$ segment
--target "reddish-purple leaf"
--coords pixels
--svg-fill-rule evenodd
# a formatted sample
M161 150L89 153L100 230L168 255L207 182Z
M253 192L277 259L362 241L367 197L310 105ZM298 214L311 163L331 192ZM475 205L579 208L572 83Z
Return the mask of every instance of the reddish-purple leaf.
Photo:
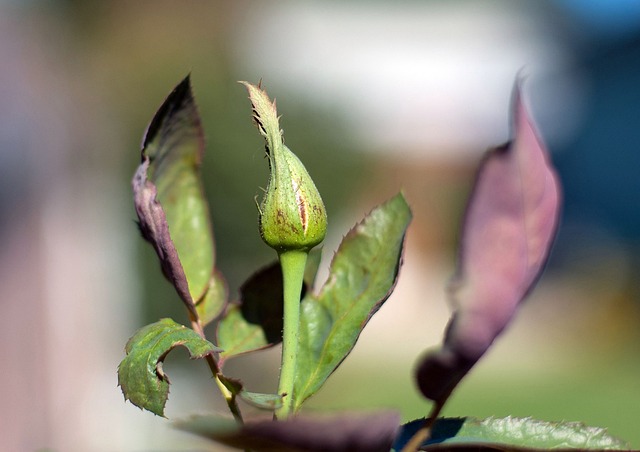
M515 137L510 143L490 151L480 167L464 220L457 272L449 288L454 311L446 332L442 348L429 354L419 362L417 373L418 386L426 397L442 404L457 384L485 352L510 321L518 305L533 287L546 261L555 233L559 215L560 195L559 182L548 158L545 148L537 136L532 122L521 100L518 87L516 87L514 103L514 117Z
M173 284L194 318L198 318L194 304L207 303L199 308L208 317L214 317L221 309L227 298L223 280L214 274L214 244L207 203L203 193L200 175L200 165L204 150L203 130L192 92L189 77L186 77L170 94L154 116L143 139L142 161L133 179L134 202L142 234L154 247L159 257L164 274Z
M168 280L172 282L181 299L196 318L195 304L190 295L187 280L175 246L171 238L165 214L160 204L156 199L157 191L156 186L147 179L149 160L147 159L141 164L136 172L132 182L135 207L139 221L139 227L143 237L152 244L158 255L163 273Z
M274 421L268 420L247 422L243 427L215 416L206 416L196 417L177 424L179 428L236 448L261 452L329 452L355 451L366 452L388 452L399 430L400 416L394 412L378 412L380 413L345 415L326 417L294 417L284 421Z

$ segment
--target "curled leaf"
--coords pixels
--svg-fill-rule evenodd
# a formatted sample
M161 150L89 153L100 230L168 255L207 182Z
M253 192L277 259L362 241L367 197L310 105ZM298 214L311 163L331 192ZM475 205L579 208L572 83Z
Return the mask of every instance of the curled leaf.
M152 412L162 417L169 392L169 379L162 369L162 363L169 352L177 346L181 345L188 349L192 359L201 358L221 350L200 336L194 331L169 319L162 319L157 322L146 326L137 331L130 339L125 347L126 355L118 367L118 383L121 387L125 398L138 407Z
M252 421L240 426L223 418L212 416L201 416L177 423L176 427L236 448L264 452L327 452L355 451L364 452L388 452L398 431L400 418L398 414L393 412L378 412L380 413L344 415L329 417L295 417L282 421Z
M420 390L428 398L442 404L462 378L486 351L511 320L519 304L533 287L545 264L555 233L559 217L560 195L559 182L543 145L537 136L532 122L521 100L518 87L516 87L514 107L515 138L509 143L490 151L481 165L467 208L463 225L457 272L450 286L450 295L454 309L441 349L428 354L418 363L417 379Z
M200 177L200 166L204 150L204 141L201 123L190 86L190 80L187 76L170 94L152 119L143 140L142 161L133 178L134 203L142 236L152 244L158 255L163 272L172 283L193 317L197 318L195 305L209 289L214 269L214 244L207 203L203 193Z

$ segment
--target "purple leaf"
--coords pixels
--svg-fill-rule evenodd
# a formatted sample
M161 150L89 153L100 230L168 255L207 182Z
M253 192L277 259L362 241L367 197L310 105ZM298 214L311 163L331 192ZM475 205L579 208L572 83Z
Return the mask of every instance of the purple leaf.
M510 321L519 304L533 287L545 264L555 233L559 216L560 194L559 181L550 163L544 146L537 136L532 122L521 100L518 85L514 97L514 117L515 137L512 141L489 152L480 167L464 220L457 272L449 288L454 311L446 332L443 347L427 355L418 364L417 379L420 390L428 398L442 405L457 384L485 352Z
M210 416L196 417L177 424L179 428L236 448L258 451L313 452L332 452L349 451L372 452L389 452L400 426L400 416L394 412L378 412L364 415L360 414L325 417L294 417L284 421L253 421L241 426L218 417Z
M171 238L166 217L161 205L157 200L157 190L155 185L147 179L147 175L149 163L148 159L141 164L136 172L132 182L135 207L139 220L139 226L142 236L153 245L160 260L162 271L166 278L171 281L179 295L193 315L197 317L194 301L191 297L186 277L175 246Z
M283 284L281 265L277 261L272 264L261 269L244 282L240 288L240 304L243 317L250 323L260 325L264 331L266 339L269 344L276 344L282 341L283 319ZM303 292L300 298L303 298L306 288L303 287Z

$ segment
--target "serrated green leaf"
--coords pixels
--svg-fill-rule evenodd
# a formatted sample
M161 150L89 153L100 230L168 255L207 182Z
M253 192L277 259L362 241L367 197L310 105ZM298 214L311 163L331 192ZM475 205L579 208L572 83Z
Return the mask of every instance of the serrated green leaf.
M207 325L220 316L228 300L228 290L225 280L219 272L215 271L214 272L209 284L209 287L206 293L196 304L198 315L203 326Z
M526 418L507 417L503 418L489 418L482 420L470 418L443 418L436 421L433 426L431 436L423 445L421 450L428 450L432 449L447 450L446 446L458 447L463 446L477 448L489 447L494 450L527 451L525 450L558 449L618 450L629 449L629 444L608 434L605 429L587 426L577 422L550 422ZM394 446L394 450L400 450L424 423L423 419L405 424Z
M220 349L201 337L195 331L166 318L139 329L128 341L125 348L126 356L118 366L118 382L123 392L125 398L138 407L152 412L160 416L164 416L164 408L169 394L169 379L162 369L162 363L167 354L175 347L181 345L187 348L192 359L202 358L211 353L220 352Z
M173 284L190 311L195 315L195 304L207 291L214 268L214 244L207 203L203 192L200 175L200 166L204 151L204 141L200 118L192 94L189 77L186 77L171 93L152 119L143 141L142 162L133 179L134 199L142 234L154 247L160 259L164 273Z
M296 411L308 397L314 394L351 351L367 322L390 295L395 285L401 261L405 233L411 219L411 212L402 194L398 195L375 209L359 224L354 227L343 240L332 262L328 279L318 296L307 296L301 303L301 325L294 394Z

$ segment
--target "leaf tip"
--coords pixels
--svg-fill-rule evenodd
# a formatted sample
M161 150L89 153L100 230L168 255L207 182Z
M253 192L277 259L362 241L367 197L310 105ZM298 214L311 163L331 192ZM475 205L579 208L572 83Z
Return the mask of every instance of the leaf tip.
M181 82L177 84L157 111L148 126L143 138L142 147L144 161L144 152L150 143L154 140L166 119L176 112L188 105L195 103L192 92L191 81L191 74L189 73Z

